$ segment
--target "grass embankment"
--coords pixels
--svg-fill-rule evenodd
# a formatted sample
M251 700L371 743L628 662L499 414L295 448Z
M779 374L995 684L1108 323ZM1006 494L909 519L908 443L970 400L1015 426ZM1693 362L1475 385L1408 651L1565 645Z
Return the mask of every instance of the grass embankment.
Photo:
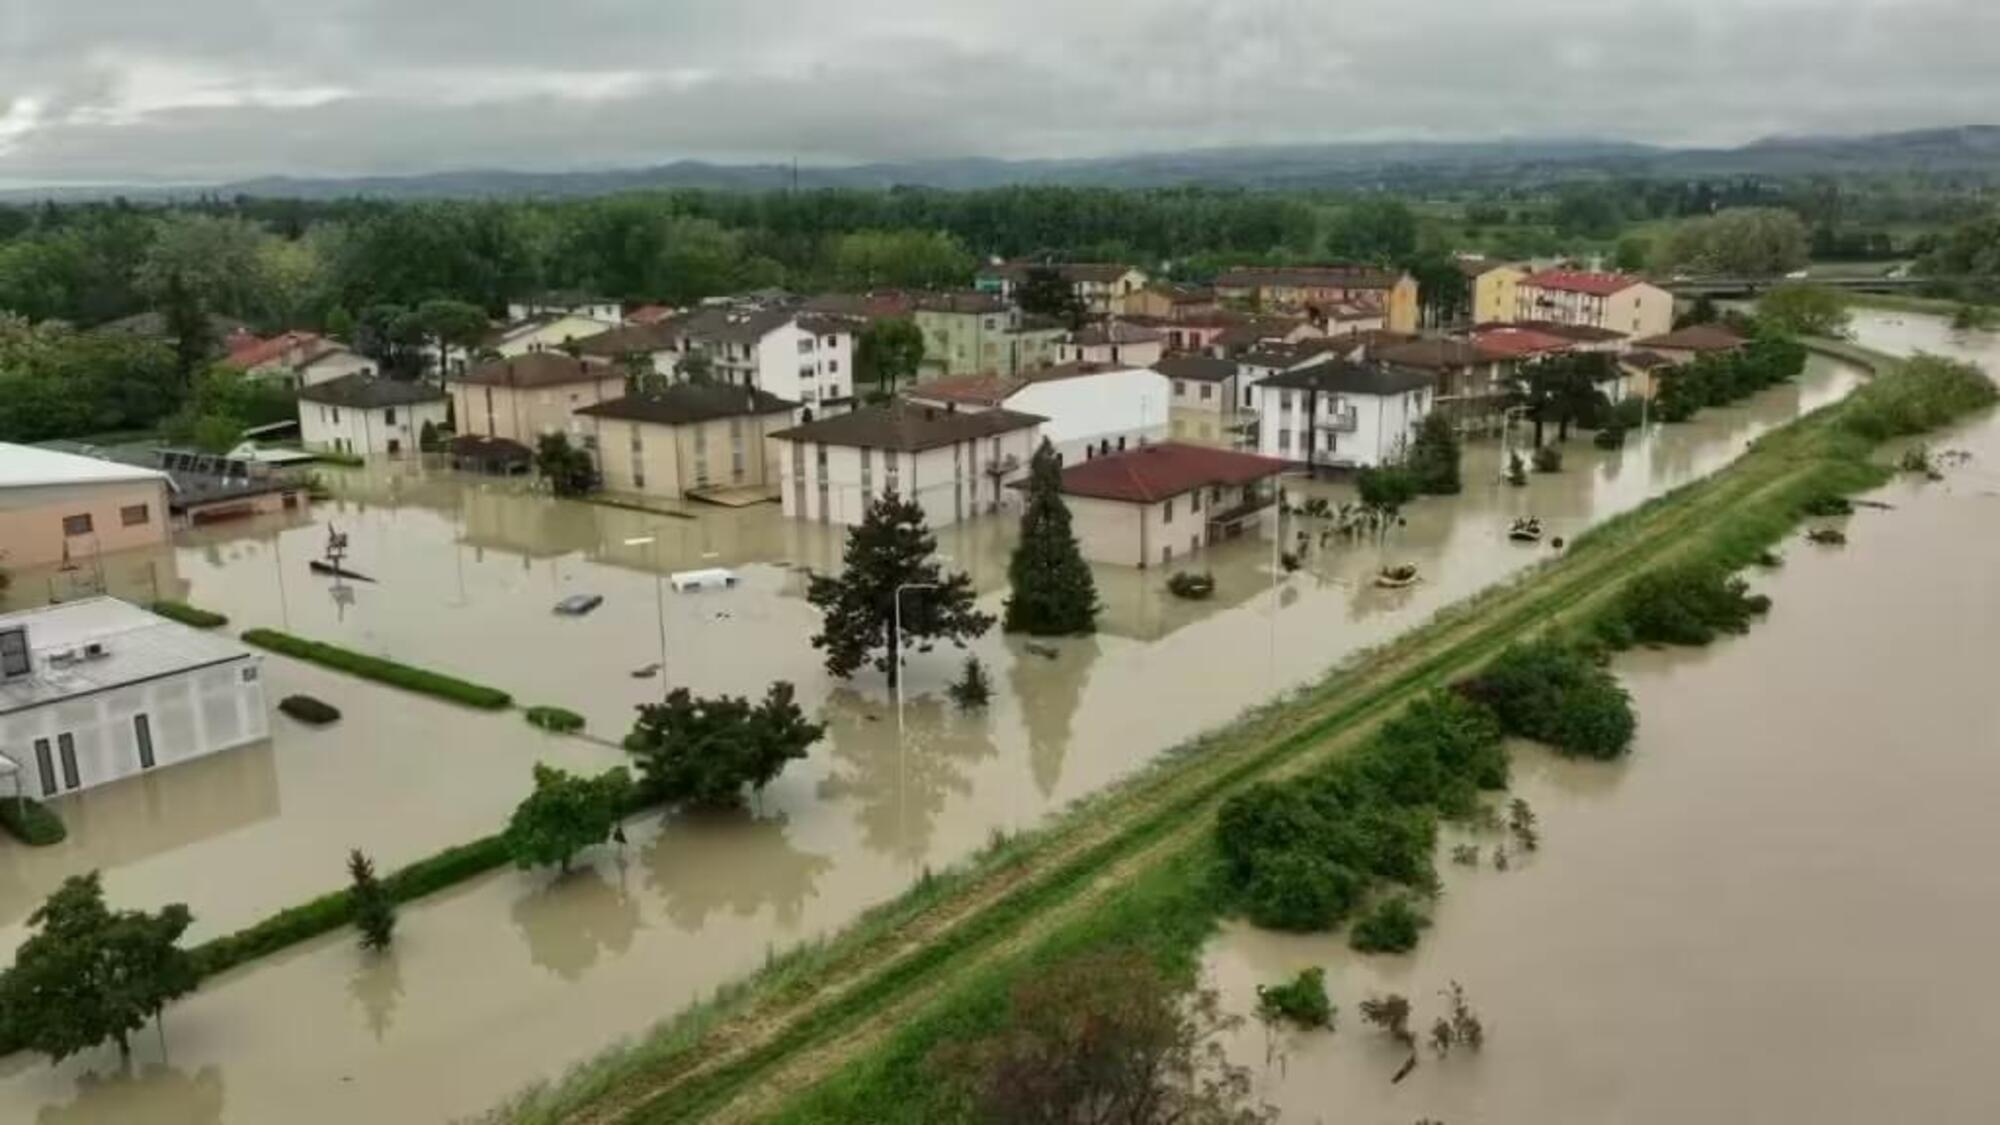
M274 630L258 628L244 632L241 638L245 643L388 685L487 710L504 710L512 705L512 697L503 691L328 644L308 640Z
M225 615L201 609L180 601L162 600L151 603L150 610L157 615L194 628L203 629L215 629L227 625L229 620Z
M1380 651L1347 663L1318 685L1194 743L1145 774L1092 800L1039 833L1009 842L967 869L926 883L836 939L778 959L761 975L579 1069L561 1084L506 1107L498 1116L510 1122L735 1119L916 1121L936 1119L936 1083L923 1064L934 1044L987 1031L999 1021L1012 980L1049 958L1107 943L1137 944L1172 966L1192 967L1230 892L1218 884L1211 827L1221 801L1257 780L1286 777L1355 748L1418 695L1476 671L1513 641L1554 627L1586 626L1629 579L1661 565L1700 562L1736 567L1756 558L1793 526L1802 507L1815 497L1870 488L1887 472L1866 460L1882 424L1921 431L1990 400L1991 391L1905 370L1888 375L1850 399L1764 436L1735 465L1585 533L1566 555L1441 617Z
M1877 293L1862 291L1848 291L1844 295L1848 304L1854 306L1912 313L1939 315L1949 317L1955 314L1964 302L1943 298L1925 297L1902 293Z

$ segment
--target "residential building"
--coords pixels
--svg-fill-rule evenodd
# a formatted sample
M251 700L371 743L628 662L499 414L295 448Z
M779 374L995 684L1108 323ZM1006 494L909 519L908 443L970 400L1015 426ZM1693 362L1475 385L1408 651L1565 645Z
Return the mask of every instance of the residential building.
M1041 434L1065 461L1075 461L1164 439L1171 431L1171 385L1167 377L1151 369L1107 365L1067 364L1012 377L964 376L918 384L906 396L912 403L961 410L1001 409L1042 418Z
M1143 310L1132 306L1147 284L1147 275L1136 267L1114 263L1065 263L999 262L981 269L975 276L975 287L978 291L996 294L1011 301L1017 289L1034 269L1052 269L1069 283L1086 312L1094 316L1122 315Z
M934 529L979 515L1019 510L1019 494L1008 486L1025 477L1028 462L1039 442L1043 418L1003 409L967 411L900 401L827 417L769 435L780 447L779 472L784 513L789 518L847 525L860 524L871 502L890 492L919 502Z
M1329 358L1307 367L1271 375L1258 384L1259 408L1258 453L1308 467L1365 468L1395 463L1404 456L1419 424L1433 406L1434 386L1430 375L1412 370L1398 370L1376 362Z
M629 325L648 325L658 323L676 314L677 310L671 306L660 304L647 304L636 307L625 315L625 323Z
M41 448L149 470L156 469L168 475L167 511L174 524L195 524L302 509L308 502L306 482L300 475L286 470L286 464L311 463L312 455L303 453L281 456L246 443L227 454L160 447L149 442L102 446L57 440L37 444Z
M604 488L675 499L746 490L774 495L778 481L776 447L766 437L793 424L798 405L755 388L718 384L680 383L580 408L577 412L593 437Z
M1505 362L1527 360L1574 350L1576 341L1564 336L1506 323L1481 324L1470 337L1474 345L1491 358Z
M1125 313L1128 317L1143 317L1172 322L1183 322L1213 317L1221 308L1213 287L1156 281L1127 297Z
M0 754L26 794L47 800L268 738L261 656L224 634L191 629L115 599L96 597L0 616Z
M1249 412L1258 409L1257 386L1269 376L1310 366L1327 358L1327 352L1307 346L1308 340L1296 343L1270 343L1244 351L1234 357L1237 368L1235 387L1237 410Z
M1674 301L1670 293L1632 275L1564 270L1549 270L1528 274L1517 282L1514 321L1530 323L1540 321L1612 331L1626 337L1642 337L1663 334L1672 328Z
M1623 382L1628 393L1651 399L1655 393L1655 382L1660 374L1676 366L1675 362L1656 352L1635 348L1617 356L1617 363Z
M1416 332L1419 323L1418 285L1408 273L1357 265L1337 264L1329 266L1233 269L1215 279L1215 291L1221 300L1247 304L1261 311L1303 314L1313 310L1323 311L1342 304L1376 303L1382 308L1386 328L1401 332Z
M1006 299L990 292L930 294L917 301L912 316L926 343L922 371L926 377L996 374L1010 376L1055 364L1060 343L1067 332L1064 324L1048 318L1024 315Z
M1471 323L1506 323L1517 318L1519 307L1518 286L1529 272L1514 263L1480 258L1462 258L1457 262L1461 272L1466 276L1469 289Z
M420 440L425 424L441 430L450 422L446 395L430 382L395 380L357 372L300 389L298 405L302 444L308 449L332 451L350 455L400 457L420 452Z
M1171 403L1174 408L1219 413L1234 413L1238 407L1237 382L1239 366L1235 361L1200 354L1176 354L1166 356L1152 365L1154 370L1168 378L1171 386Z
M827 293L805 299L797 305L800 312L843 318L856 322L857 328L879 320L910 318L918 306L919 296L902 290L882 290L859 293Z
M1216 313L1185 320L1177 320L1155 316L1135 315L1124 318L1125 323L1152 329L1162 335L1166 354L1209 352L1217 340L1243 319L1240 315Z
M1065 467L1061 485L1083 557L1095 562L1136 567L1168 566L1193 557L1207 547L1237 537L1258 524L1277 502L1275 479L1285 466L1281 460L1240 452L1169 441Z
M1703 355L1735 352L1746 347L1749 341L1726 327L1718 324L1699 324L1635 340L1631 347L1655 353L1671 364L1687 363Z
M1489 428L1500 423L1510 389L1510 365L1469 341L1445 338L1427 338L1378 349L1371 354L1375 361L1393 370L1412 373L1429 379L1435 391L1434 408L1445 414L1460 431Z
M649 356L654 372L673 377L698 355L707 364L711 381L742 387L752 387L793 402L816 415L840 411L852 406L855 322L842 317L800 312L790 307L737 304L708 305L651 325L604 333L577 346L584 357L611 360L619 367L630 357Z
M375 370L373 361L326 337L304 332L286 332L263 340L246 332L231 339L224 362L243 371L254 379L274 382L287 387L305 387L354 374L369 374Z
M0 442L0 569L11 570L59 564L94 556L163 544L168 536L170 478L163 471L31 446Z
M567 433L580 442L589 435L589 430L573 417L575 410L624 396L627 378L617 365L587 356L576 358L560 353L544 351L483 363L449 381L457 434L503 439L531 450L543 434Z
M1165 353L1165 334L1150 328L1113 319L1100 324L1088 325L1066 336L1059 347L1057 362L1063 364L1123 365L1133 367L1147 367L1159 361Z
M1235 357L1247 351L1273 345L1294 344L1323 336L1321 329L1305 317L1275 316L1240 316L1210 338L1206 350L1221 357Z
M1327 336L1351 336L1366 332L1380 331L1386 328L1387 314L1381 302L1365 301L1354 303L1340 303L1322 311L1318 325Z
M625 323L621 303L611 298L573 291L551 291L508 302L508 319L516 322L539 318L574 316L615 327Z

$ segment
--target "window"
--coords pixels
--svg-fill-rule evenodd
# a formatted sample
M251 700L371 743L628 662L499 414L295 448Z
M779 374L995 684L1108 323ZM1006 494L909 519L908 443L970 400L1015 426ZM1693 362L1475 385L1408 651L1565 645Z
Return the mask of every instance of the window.
M1280 452L1289 452L1291 447L1291 431L1284 429L1279 429L1277 437L1277 447Z
M873 449L863 446L860 450L861 483L863 495L869 495L872 491L872 483Z
M0 680L13 679L29 675L32 670L32 665L26 627L17 627L0 632Z
M1190 510L1195 513L1199 513L1202 508L1202 495L1198 488L1191 495Z
M80 779L73 735L66 732L58 735L57 744L58 752L61 761L64 789L74 790L80 787Z
M341 421L339 409L336 407L332 409L332 424L339 425Z
M91 534L93 530L92 516L88 513L63 517L63 531L65 536L78 536Z
M128 527L147 525L150 521L150 509L148 504L140 504L121 507L121 521L123 526Z
M53 796L57 790L54 766L50 744L47 739L37 739L34 745L43 796Z
M134 716L134 729L141 769L152 769L155 765L155 757L148 715L142 713Z
M1163 546L1161 560L1163 565L1171 564L1173 556L1171 545Z
M1186 397L1187 391L1187 387L1184 380L1174 380L1174 395L1177 399Z
M815 339L810 336L800 337L798 351L803 354L813 352L815 348Z
M395 408L387 408L385 411L385 425L394 426L397 421Z
M1214 388L1212 384L1203 384L1200 388L1199 398L1204 402L1212 401Z
M1163 514L1163 524L1172 524L1174 517L1174 499L1169 499L1164 503Z
M827 361L827 372L830 374L836 374L840 371L839 361L836 359Z

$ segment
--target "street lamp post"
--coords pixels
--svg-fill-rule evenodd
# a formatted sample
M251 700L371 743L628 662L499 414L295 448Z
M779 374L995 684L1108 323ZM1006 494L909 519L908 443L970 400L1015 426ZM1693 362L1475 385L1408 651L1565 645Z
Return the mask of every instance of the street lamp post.
M664 588L665 576L659 560L657 534L649 534L622 540L623 545L630 547L646 546L651 548L652 568L654 572L656 595L656 616L659 644L659 672L663 700L670 690L667 675L667 629L664 608ZM704 561L716 558L717 552L709 551L700 555Z
M902 721L904 697L903 685L904 675L904 647L902 643L902 598L905 591L916 589L938 589L940 584L931 582L901 583L895 589L893 600L893 639L894 651L892 655L899 735Z

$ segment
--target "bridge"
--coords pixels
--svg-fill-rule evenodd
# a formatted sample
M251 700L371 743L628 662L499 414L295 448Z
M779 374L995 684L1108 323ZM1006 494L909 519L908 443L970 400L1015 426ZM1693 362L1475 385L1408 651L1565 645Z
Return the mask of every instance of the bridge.
M1865 277L1843 276L1790 278L1781 277L1704 277L1657 282L1661 287L1678 296L1691 297L1707 296L1712 297L1753 296L1765 290L1784 284L1803 284L1849 291L1889 293L1909 293L1933 285L1947 286L1970 279L1932 276L1916 277Z

